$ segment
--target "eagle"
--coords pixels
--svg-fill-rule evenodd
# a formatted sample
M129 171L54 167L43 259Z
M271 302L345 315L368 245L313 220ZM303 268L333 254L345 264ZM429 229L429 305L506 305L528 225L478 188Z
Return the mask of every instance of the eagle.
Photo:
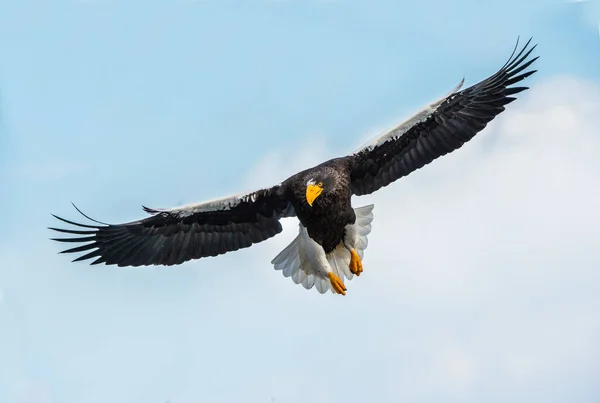
M89 217L73 204L79 213L91 222L85 224L71 221L52 214L57 219L74 227L69 229L50 227L50 229L70 236L51 240L79 245L58 253L83 253L72 262L94 259L91 263L122 266L178 265L191 260L212 257L245 248L269 239L282 232L281 218L296 217L299 222L298 234L271 262L275 269L307 289L316 288L322 295L330 289L333 294L346 295L346 281L363 273L363 258L373 219L373 204L354 208L350 197L370 194L419 169L436 159L461 147L481 131L515 99L515 95L530 88L516 85L537 71L528 69L538 57L530 57L537 45L530 46L532 38L518 51L519 39L505 64L493 75L463 90L464 79L448 94L426 106L404 122L379 136L349 155L332 159L293 175L274 186L218 199L168 208L151 208L142 206L149 217L121 224L108 224Z

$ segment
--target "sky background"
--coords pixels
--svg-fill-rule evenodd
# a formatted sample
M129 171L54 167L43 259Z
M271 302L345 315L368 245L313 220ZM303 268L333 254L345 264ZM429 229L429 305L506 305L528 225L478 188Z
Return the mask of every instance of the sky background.
M8 403L385 402L600 402L600 161L600 2L526 1L433 1L313 0L41 1L21 0L0 2L0 258L0 401ZM284 219L284 233L252 248L175 267L121 268L70 263L46 227L58 224L50 214L79 219L71 200L96 219L115 223L145 217L140 205L167 207L268 186L328 158L345 154L453 88L464 75L468 86L496 71L508 59L518 35L538 42L538 73L526 81L531 88L469 144L373 195L352 200L355 206L375 203L373 227L361 277L349 282L347 297L308 291L273 270L270 260L297 235L297 220Z

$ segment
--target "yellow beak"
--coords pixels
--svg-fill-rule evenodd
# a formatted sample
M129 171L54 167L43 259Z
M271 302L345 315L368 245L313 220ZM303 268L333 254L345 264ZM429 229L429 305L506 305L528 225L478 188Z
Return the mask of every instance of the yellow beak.
M306 195L306 199L308 203L311 208L315 199L322 193L323 189L322 185L320 184L309 184L308 186L307 184Z

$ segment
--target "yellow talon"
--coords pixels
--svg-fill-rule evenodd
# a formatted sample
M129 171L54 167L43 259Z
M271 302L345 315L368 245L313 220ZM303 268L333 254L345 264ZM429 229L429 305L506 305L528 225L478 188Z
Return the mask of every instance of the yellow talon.
M330 278L331 285L334 291L335 292L339 294L346 295L345 290L346 292L346 288L340 278L332 272L329 272L328 274L329 280Z
M359 276L363 271L362 263L360 258L357 252L353 249L350 251L351 255L351 260L349 266L351 272L356 275Z

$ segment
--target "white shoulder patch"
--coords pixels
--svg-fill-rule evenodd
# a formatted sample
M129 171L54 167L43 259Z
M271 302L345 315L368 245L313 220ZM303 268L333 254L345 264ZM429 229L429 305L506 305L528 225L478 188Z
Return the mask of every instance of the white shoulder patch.
M381 145L390 140L395 140L408 131L413 126L424 121L432 115L442 103L452 96L461 89L464 83L464 77L455 88L444 96L431 103L417 112L409 118L398 125L384 132L385 133L376 138L371 140L359 148L354 152L355 154L362 151L369 151L376 147Z
M160 213L167 213L175 215L179 217L186 217L196 213L228 210L236 206L243 201L255 202L257 199L257 194L260 190L240 193L237 194L215 199L168 208L158 209L144 207L145 211L151 214Z

